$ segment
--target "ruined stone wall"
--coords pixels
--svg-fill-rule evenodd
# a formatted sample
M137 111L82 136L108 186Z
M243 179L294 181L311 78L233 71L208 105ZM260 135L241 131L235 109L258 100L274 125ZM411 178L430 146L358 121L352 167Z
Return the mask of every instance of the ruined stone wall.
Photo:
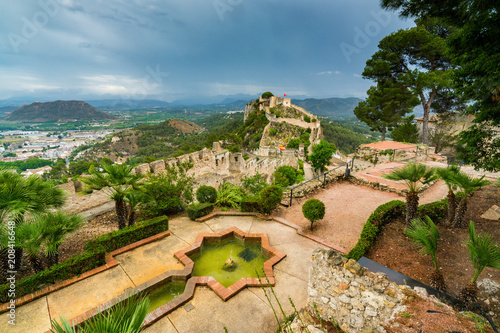
M373 273L367 270L352 259L348 260L336 251L319 248L312 253L312 263L309 274L308 297L307 309L311 313L315 313L314 303L322 319L336 322L344 332L372 332L383 331L382 326L397 313L405 309L403 303L405 296L403 288L391 283L383 273Z
M140 165L135 168L135 172L141 174L146 175L150 173L157 174L164 172L166 168L173 167L184 162L190 162L194 166L186 172L195 178L197 185L208 185L218 188L223 182L230 181L234 183L239 184L242 178L255 175L258 172L270 179L270 175L274 172L276 168L285 165L289 165L294 167L298 167L297 158L294 151L281 152L274 148L264 149L266 156L256 156L245 160L242 153L231 153L221 147L220 143L215 143L212 150L206 148L200 151L165 160L159 160L149 163L145 163Z

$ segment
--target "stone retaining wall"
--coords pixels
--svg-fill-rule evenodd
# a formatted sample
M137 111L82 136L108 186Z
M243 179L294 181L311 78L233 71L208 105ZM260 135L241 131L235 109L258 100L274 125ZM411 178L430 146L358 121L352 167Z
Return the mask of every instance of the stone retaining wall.
M311 313L315 313L314 304L322 319L337 323L344 332L375 332L383 330L382 325L388 321L397 313L405 309L403 303L405 296L404 289L390 282L384 273L373 273L367 270L354 260L346 258L336 251L317 248L312 255L312 263L309 275L308 296L307 310Z

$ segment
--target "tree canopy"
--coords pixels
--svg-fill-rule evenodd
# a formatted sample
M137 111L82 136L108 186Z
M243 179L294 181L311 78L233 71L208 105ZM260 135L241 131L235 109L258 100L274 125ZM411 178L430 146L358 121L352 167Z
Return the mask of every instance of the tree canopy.
M500 2L493 0L470 0L465 2L446 0L437 2L432 0L382 0L382 6L390 10L399 11L403 17L411 17L424 18L433 17L459 28L452 32L446 41L452 61L457 68L451 77L455 92L459 94L463 101L472 101L466 112L475 116L475 125L466 131L461 133L459 142L463 147L459 152L459 156L468 163L472 164L477 168L481 167L491 171L500 170L500 138L492 128L500 124L500 42L498 38L500 34Z
M336 147L333 145L322 139L321 139L320 143L315 145L312 148L313 152L308 158L312 165L315 170L324 171L325 167L331 163L332 154L336 151Z
M450 80L452 71L450 60L447 55L447 47L443 35L446 35L434 21L419 20L415 28L401 29L383 38L378 45L379 49L367 62L362 74L364 78L372 79L377 82L390 81L411 89L420 99L424 112L422 134L422 139L425 144L429 144L428 133L428 120L432 104L441 92L452 84Z
M358 119L366 123L372 130L382 133L382 141L385 141L386 131L391 131L406 114L412 112L413 109L419 102L416 96L405 86L388 81L381 81L375 86L370 87L367 92L368 96L366 100L359 103L357 107L354 109L354 113Z

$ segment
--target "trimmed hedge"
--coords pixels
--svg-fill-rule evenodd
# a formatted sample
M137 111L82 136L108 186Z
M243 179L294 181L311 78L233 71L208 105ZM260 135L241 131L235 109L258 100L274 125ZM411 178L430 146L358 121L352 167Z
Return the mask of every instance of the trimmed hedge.
M191 204L187 209L187 213L190 219L194 221L198 218L205 216L212 212L214 208L214 204L208 202L206 203Z
M41 289L46 286L54 283L74 277L105 264L105 255L106 251L103 247L97 246L93 252L88 252L72 257L61 263L54 265L48 269L28 277L16 282L16 293L15 298L19 298L26 295ZM4 284L0 286L0 302L4 303L7 302L12 298L7 296L10 288L9 284Z
M200 204L201 203L215 203L217 198L217 192L215 188L211 186L206 185L202 185L197 189L196 193L196 197Z
M241 211L244 212L261 212L262 210L260 199L258 196L248 196L244 198L243 199L241 203Z
M345 257L356 260L359 260L372 245L374 242L378 233L384 225L396 217L404 213L405 209L405 203L399 200L393 200L378 207L370 216L364 226L359 239L356 245Z
M382 227L396 217L405 214L406 203L398 200L394 200L378 207L371 215L366 222L356 245L346 256L348 258L359 260L373 244L378 234ZM421 205L417 209L418 216L423 218L427 215L437 224L447 215L447 200L445 197L443 200Z
M169 222L167 216L161 216L142 222L140 222L132 226L119 230L108 233L93 239L90 239L85 246L86 251L90 251L101 246L108 252L111 252L117 249L130 244L168 230Z
M447 216L448 206L448 202L446 197L444 199L430 203L421 205L417 208L417 213L419 217L424 218L427 214L435 224L439 224L444 217Z

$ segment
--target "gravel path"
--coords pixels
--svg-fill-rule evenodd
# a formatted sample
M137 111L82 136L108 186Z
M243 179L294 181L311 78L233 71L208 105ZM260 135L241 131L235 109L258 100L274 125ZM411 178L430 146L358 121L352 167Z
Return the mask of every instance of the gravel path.
M380 205L389 201L398 199L404 201L404 198L394 193L375 190L364 186L358 185L348 182L342 182L340 183L334 183L306 198L294 199L292 206L287 208L280 208L274 215L285 219L288 221L303 227L305 232L320 237L341 247L348 251L355 245L361 233L363 226L373 211ZM306 200L311 198L315 198L320 200L326 205L326 213L324 219L315 223L313 232L310 231L310 222L303 216L302 209L302 205Z

